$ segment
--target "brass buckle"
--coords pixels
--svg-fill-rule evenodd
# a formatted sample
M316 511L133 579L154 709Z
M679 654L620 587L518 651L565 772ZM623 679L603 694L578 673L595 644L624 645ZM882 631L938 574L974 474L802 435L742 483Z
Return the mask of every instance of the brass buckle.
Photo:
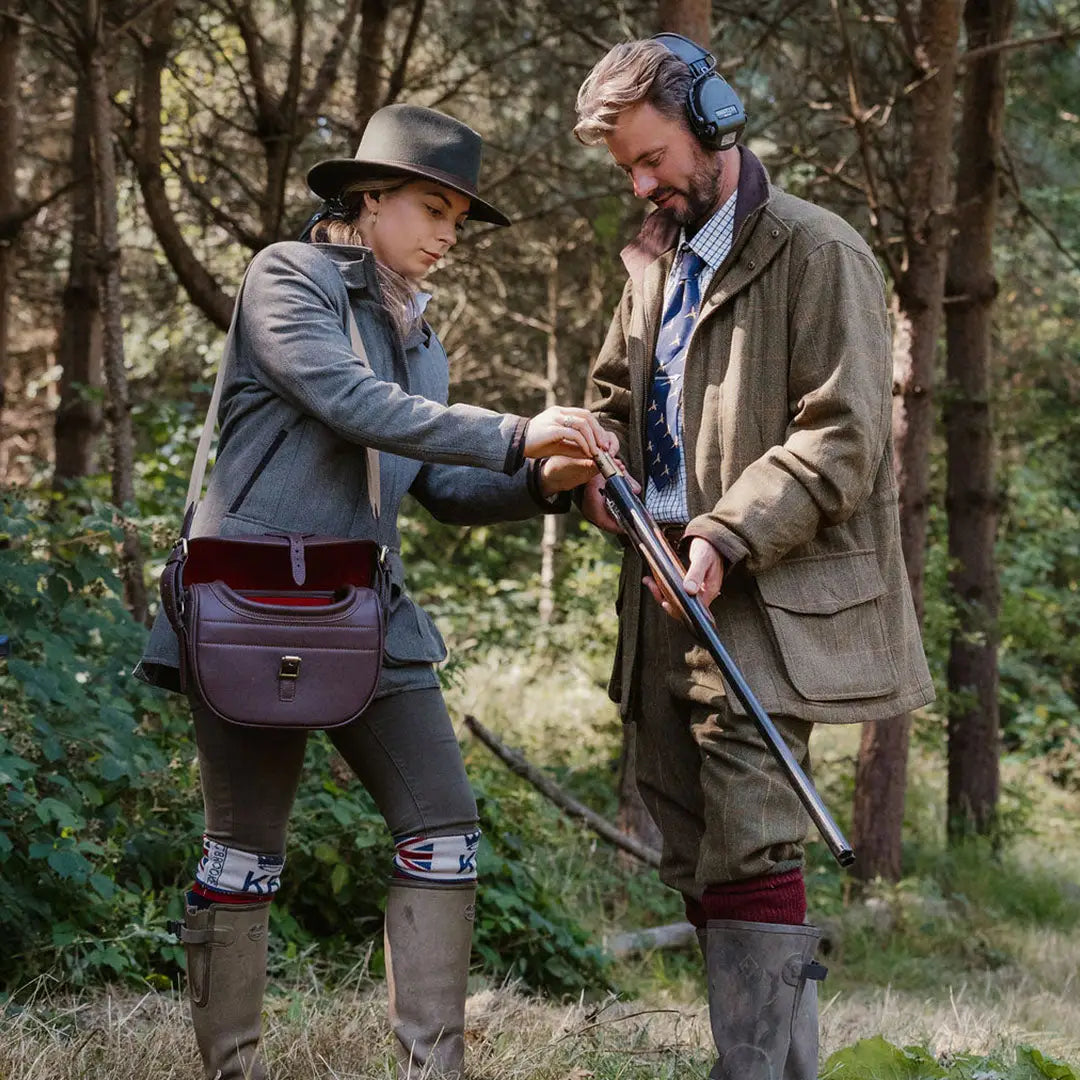
M300 671L301 658L297 656L286 655L281 658L279 673L279 679L298 679Z

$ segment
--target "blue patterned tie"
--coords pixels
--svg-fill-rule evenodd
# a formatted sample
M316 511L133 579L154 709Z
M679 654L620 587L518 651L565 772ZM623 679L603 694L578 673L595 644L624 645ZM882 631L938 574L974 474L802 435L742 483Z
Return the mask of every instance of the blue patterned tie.
M647 410L647 468L650 482L660 490L675 479L679 468L680 452L677 441L679 404L686 346L697 314L700 296L699 272L706 263L693 249L685 248L663 314L655 351L655 363Z

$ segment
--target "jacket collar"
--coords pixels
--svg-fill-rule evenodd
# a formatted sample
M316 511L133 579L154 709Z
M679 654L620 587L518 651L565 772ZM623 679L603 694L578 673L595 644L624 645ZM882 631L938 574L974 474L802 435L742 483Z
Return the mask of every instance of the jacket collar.
M641 279L647 267L663 254L673 249L677 242L681 227L670 211L655 211L646 219L637 237L621 251L621 256L630 276L637 281ZM745 221L769 201L769 179L765 167L757 157L744 146L739 145L740 170L735 209L733 250L737 245L740 231Z
M366 291L376 298L380 295L374 256L370 249L359 245L343 244L320 244L312 244L336 264L345 282L349 293Z

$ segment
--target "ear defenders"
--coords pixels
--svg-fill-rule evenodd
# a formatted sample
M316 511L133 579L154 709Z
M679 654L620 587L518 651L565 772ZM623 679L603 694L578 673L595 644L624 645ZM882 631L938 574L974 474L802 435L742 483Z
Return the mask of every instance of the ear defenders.
M746 124L746 114L740 99L732 88L715 70L716 62L713 56L688 38L672 33L662 33L653 36L652 40L658 41L687 64L694 77L687 94L686 111L690 129L705 148L713 151L728 149L736 144Z

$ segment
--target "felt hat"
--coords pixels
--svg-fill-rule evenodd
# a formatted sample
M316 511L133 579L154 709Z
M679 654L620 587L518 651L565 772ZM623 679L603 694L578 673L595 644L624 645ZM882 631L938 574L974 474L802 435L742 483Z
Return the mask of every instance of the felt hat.
M480 197L477 192L483 142L478 133L460 121L432 109L408 104L392 104L376 111L366 125L355 157L324 160L313 166L307 176L308 185L314 193L328 201L341 194L342 189L353 182L400 173L433 180L466 196L472 201L468 218L504 226L511 222L504 214Z

